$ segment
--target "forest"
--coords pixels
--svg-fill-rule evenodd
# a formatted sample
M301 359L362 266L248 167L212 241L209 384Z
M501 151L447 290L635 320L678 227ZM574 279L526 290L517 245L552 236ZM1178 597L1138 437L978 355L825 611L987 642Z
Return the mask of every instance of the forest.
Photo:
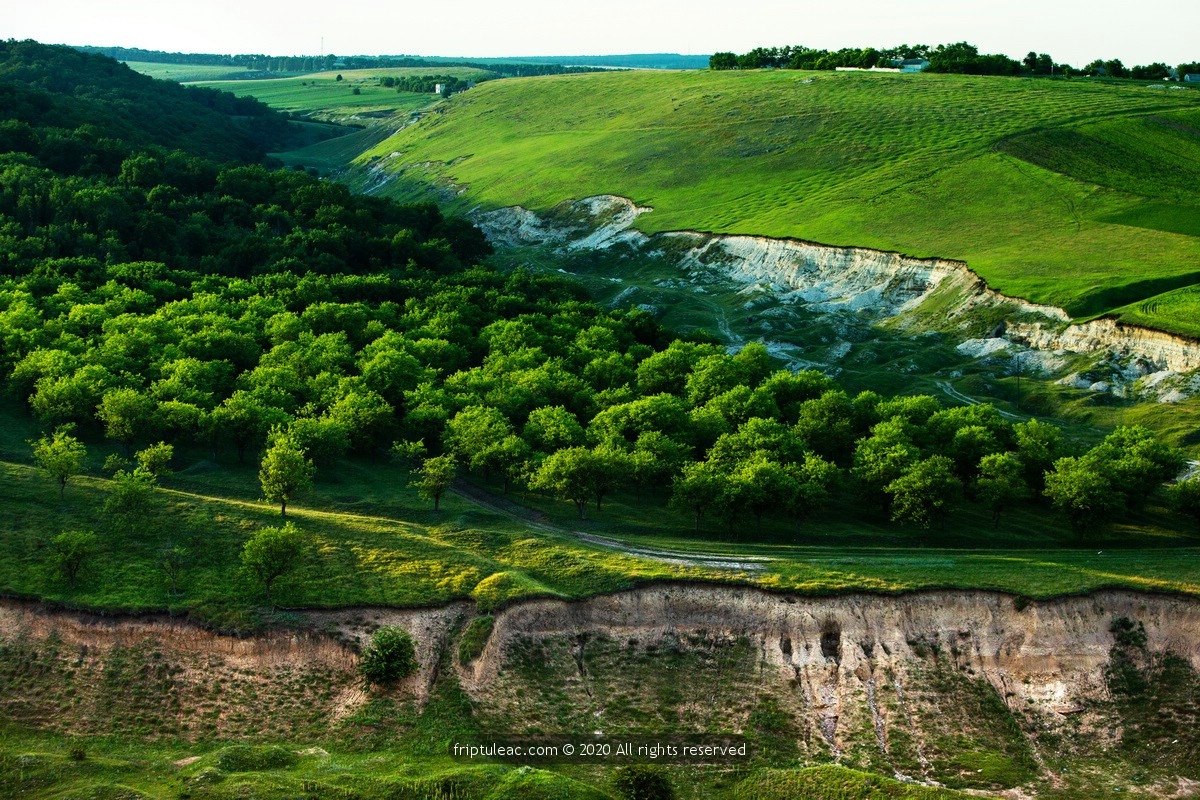
M710 68L718 70L776 68L782 69L833 70L837 68L889 68L901 59L926 59L929 63L925 71L936 73L984 75L1055 75L1070 77L1072 73L1152 80L1162 80L1168 77L1172 68L1163 62L1126 67L1120 59L1098 59L1080 68L1057 62L1048 54L1031 51L1020 61L1002 54L982 54L975 45L965 42L933 46L904 44L889 48L843 48L833 51L802 46L760 47L739 55L731 52L717 52L710 57ZM1179 76L1200 71L1200 64L1184 63L1175 67Z
M4 104L0 132L0 367L5 390L22 402L48 433L34 445L38 461L65 486L83 442L104 436L144 463L142 473L113 467L130 482L146 478L154 447L202 447L264 462L264 493L282 508L314 470L334 469L342 457L393 458L412 465L422 490L435 504L460 472L526 486L574 503L581 517L614 491L669 486L669 502L696 520L806 519L835 496L859 498L863 516L923 527L939 526L960 502L984 503L997 521L1017 503L1054 504L1083 536L1138 508L1183 467L1183 455L1141 427L1123 427L1084 451L1045 421L1012 422L988 404L948 408L929 396L883 397L870 391L851 396L818 371L789 372L756 343L731 353L702 332L679 338L641 310L600 308L572 281L520 270L504 274L483 265L491 246L468 220L445 216L433 205L406 205L364 196L301 172L268 168L248 137L237 151L207 145L243 122L209 105L207 95L142 80L105 57L9 42L1 93L23 92L21 102ZM108 85L115 74L127 92L166 93L178 107L153 133L132 136ZM1200 514L1200 483L1193 479L1170 488L1177 509L1193 518ZM18 89L13 77L33 70L47 89ZM266 110L259 131L279 130L284 119Z

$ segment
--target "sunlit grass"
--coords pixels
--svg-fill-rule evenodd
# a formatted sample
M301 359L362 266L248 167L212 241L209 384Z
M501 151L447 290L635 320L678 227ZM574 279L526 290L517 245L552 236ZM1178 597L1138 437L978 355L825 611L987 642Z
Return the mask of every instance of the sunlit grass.
M359 165L399 152L386 166L398 175L384 190L408 197L427 197L423 183L453 188L439 198L463 208L519 204L543 211L564 200L606 193L626 196L655 209L636 224L647 231L687 229L799 238L831 244L869 246L913 255L963 258L995 288L1009 294L1061 305L1077 315L1100 313L1191 283L1200 257L1200 242L1181 208L1200 207L1200 139L1196 136L1200 91L1152 92L1141 85L964 76L700 71L696 72L596 74L493 82L451 100L445 111L401 132L364 154Z

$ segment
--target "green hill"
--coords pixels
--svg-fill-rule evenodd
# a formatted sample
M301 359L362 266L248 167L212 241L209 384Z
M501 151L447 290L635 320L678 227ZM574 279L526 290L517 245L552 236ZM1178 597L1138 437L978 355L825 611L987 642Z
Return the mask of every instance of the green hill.
M160 146L223 162L261 160L268 151L297 147L329 135L292 126L287 117L254 100L207 89L188 88L172 82L155 80L105 56L81 53L69 47L43 45L32 41L0 41L0 152L32 150L34 131L54 132L53 159L59 166L94 168L126 146ZM79 140L92 140L105 155L86 156L80 149ZM62 138L77 140L68 145Z
M452 99L442 112L408 128L359 157L361 166L391 155L385 167L398 173L387 189L401 198L433 194L463 208L517 204L544 210L564 200L604 193L623 195L656 209L637 222L646 231L685 229L775 236L964 259L998 291L1064 307L1077 316L1091 316L1134 304L1137 321L1177 332L1200 334L1186 301L1142 302L1200 279L1200 92L1147 87L1145 83L961 76L777 71L705 72L589 74L491 83Z

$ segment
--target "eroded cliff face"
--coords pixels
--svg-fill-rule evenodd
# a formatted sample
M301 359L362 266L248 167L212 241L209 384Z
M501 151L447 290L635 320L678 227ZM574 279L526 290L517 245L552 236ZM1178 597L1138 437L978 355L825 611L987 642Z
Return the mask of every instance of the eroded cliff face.
M795 240L750 236L718 235L681 231L649 236L631 227L638 216L653 209L636 206L626 198L604 195L564 204L542 217L518 206L477 214L475 220L492 242L501 246L551 245L568 251L624 245L649 253L671 253L681 270L694 279L717 277L765 289L777 297L812 310L854 312L874 319L911 316L915 328L931 320L942 327L963 329L965 338L980 316L1010 320L1008 327L991 333L1019 345L1048 353L1099 354L1121 363L1136 359L1151 366L1142 375L1160 371L1189 372L1200 368L1200 342L1104 319L1074 326L1065 310L1008 297L993 290L963 262L945 259L921 259L864 248L830 246ZM1119 375L1109 383L1126 383Z
M259 738L401 734L428 701L464 690L471 700L464 725L496 733L595 733L734 732L750 737L763 765L790 766L831 762L929 783L990 790L1018 788L1030 794L1061 785L1068 769L1075 787L1087 785L1093 773L1116 786L1153 781L1152 794L1167 795L1200 775L1200 599L1115 591L1035 602L989 592L938 591L899 595L790 596L748 588L690 584L653 586L582 601L530 600L495 613L489 638L478 656L463 663L457 635L474 609L467 604L416 610L361 609L309 612L307 629L245 637L221 636L179 619L99 617L10 602L0 605L0 713L4 719L62 731L143 736ZM401 625L418 641L418 672L385 695L395 719L374 707L357 674L357 649L379 625Z
M1115 752L1136 762L1147 748L1183 777L1200 778L1200 736L1181 722L1197 714L1194 695L1200 688L1200 601L1118 592L1034 602L986 592L933 592L896 596L852 595L822 598L775 595L752 589L694 586L658 586L581 602L535 601L514 606L496 617L493 634L478 660L460 670L464 687L496 719L543 730L554 716L562 728L611 734L666 725L685 731L736 730L754 735L805 762L831 760L911 779L981 788L1009 787L1050 778L1055 765ZM1150 691L1132 698L1117 678L1129 670L1153 683L1166 662L1190 676L1159 696ZM1180 720L1179 727L1156 727L1161 718Z

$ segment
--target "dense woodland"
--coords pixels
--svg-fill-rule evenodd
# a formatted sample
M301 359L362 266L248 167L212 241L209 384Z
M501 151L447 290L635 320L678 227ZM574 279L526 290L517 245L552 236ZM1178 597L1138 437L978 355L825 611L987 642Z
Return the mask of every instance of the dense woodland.
M710 57L710 68L719 70L773 68L784 69L829 70L848 67L866 69L879 67L890 68L897 61L907 59L928 59L927 71L937 73L987 75L1059 75L1068 77L1081 70L1068 64L1056 62L1050 55L1031 51L1020 61L1001 54L981 54L976 46L966 42L933 46L904 44L889 48L844 48L834 51L810 48L804 46L760 47L743 54L720 52ZM1162 62L1127 67L1118 59L1098 59L1081 68L1083 75L1106 75L1110 77L1161 80L1169 75L1171 67ZM1184 63L1177 66L1178 75L1200 72L1200 63Z
M945 408L933 397L849 396L822 373L781 370L762 346L751 344L734 354L702 335L680 340L643 311L602 309L571 281L519 271L504 275L480 265L491 249L476 228L429 205L404 205L354 194L337 184L253 163L254 147L239 149L244 163L228 164L228 144L202 155L208 142L242 130L241 122L172 84L131 79L129 71L104 57L9 42L0 94L24 100L0 106L0 363L5 386L47 429L37 460L53 472L54 451L79 453L79 441L107 437L153 472L154 443L212 450L213 457L263 460L264 491L285 507L312 470L333 470L341 457L396 458L416 467L420 489L435 502L458 472L528 486L576 503L580 514L615 491L670 487L669 501L701 521L809 517L836 495L859 497L865 514L926 527L940 523L961 501L987 504L997 518L1015 503L1053 501L1081 534L1142 505L1182 466L1182 455L1141 428L1121 428L1088 453L1074 453L1054 426L1036 421L1013 424L988 405ZM139 93L117 104L113 93L137 89L174 116L144 117ZM1196 511L1195 481L1173 490L1182 511ZM124 135L131 116L155 120L155 131ZM265 131L278 121L266 112Z

